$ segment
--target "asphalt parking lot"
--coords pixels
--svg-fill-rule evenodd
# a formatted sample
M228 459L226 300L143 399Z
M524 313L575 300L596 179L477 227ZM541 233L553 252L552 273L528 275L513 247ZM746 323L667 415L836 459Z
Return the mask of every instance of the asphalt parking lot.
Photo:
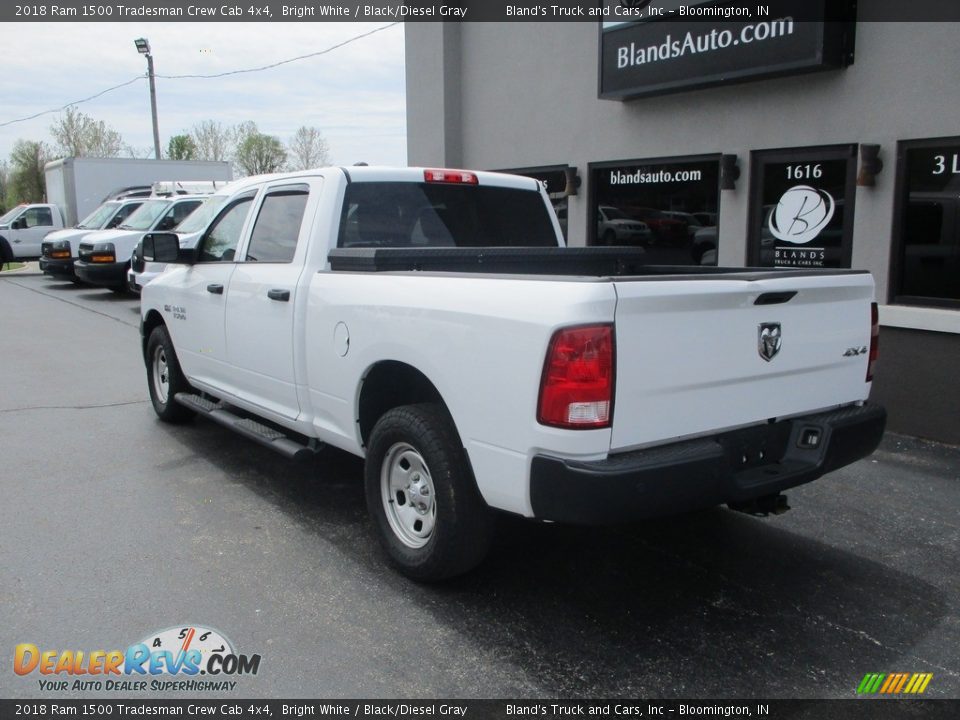
M259 674L240 678L231 695L250 697L528 698L852 698L866 672L933 672L927 698L960 698L960 449L891 435L873 457L790 493L791 513L763 520L724 510L624 527L589 530L503 519L495 549L476 573L441 586L421 586L387 568L367 524L359 461L330 449L308 463L294 464L207 421L175 428L158 422L148 402L139 345L137 300L26 273L0 274L0 436L3 448L0 487L0 654L0 697L43 697L36 676L18 677L9 669L14 645L27 642L50 649L121 649L163 628L195 623L220 630L242 651L263 656Z

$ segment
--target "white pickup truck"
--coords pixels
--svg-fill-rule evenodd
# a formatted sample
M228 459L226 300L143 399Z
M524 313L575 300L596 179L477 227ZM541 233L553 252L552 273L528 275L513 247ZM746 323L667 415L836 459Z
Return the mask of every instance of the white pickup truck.
M18 205L0 217L0 265L17 260L35 260L41 256L41 243L47 234L64 228L63 216L58 206L51 204L40 203Z
M366 500L387 555L404 573L420 579L438 579L466 571L483 559L493 533L494 509L541 520L581 523L619 522L723 504L762 515L786 509L781 492L870 454L882 438L886 412L867 402L878 341L872 278L867 272L648 267L639 248L563 248L560 230L543 188L535 180L485 172L349 167L277 175L225 203L194 249L182 249L174 233L146 235L143 249L147 261L178 263L144 287L141 301L143 350L152 405L162 420L174 422L202 415L290 457L308 455L326 443L365 458Z

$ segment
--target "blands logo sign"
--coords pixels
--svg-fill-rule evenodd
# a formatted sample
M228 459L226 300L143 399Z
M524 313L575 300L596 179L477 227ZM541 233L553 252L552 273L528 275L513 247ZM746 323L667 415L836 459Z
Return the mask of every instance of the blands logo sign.
M888 694L924 694L934 675L930 673L868 673L864 677L857 689L857 695Z

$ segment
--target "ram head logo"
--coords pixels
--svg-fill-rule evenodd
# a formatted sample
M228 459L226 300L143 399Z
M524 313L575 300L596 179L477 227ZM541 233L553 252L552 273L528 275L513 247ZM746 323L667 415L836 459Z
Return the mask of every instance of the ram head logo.
M761 323L758 328L758 350L760 357L769 362L777 355L781 348L782 340L781 323Z

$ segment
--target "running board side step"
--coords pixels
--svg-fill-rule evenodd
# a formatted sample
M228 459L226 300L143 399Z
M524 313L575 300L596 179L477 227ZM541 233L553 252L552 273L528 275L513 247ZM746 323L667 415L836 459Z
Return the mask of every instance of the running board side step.
M293 460L307 459L315 454L315 447L295 441L276 429L247 418L241 418L219 404L195 394L182 392L175 395L176 402L205 417Z

